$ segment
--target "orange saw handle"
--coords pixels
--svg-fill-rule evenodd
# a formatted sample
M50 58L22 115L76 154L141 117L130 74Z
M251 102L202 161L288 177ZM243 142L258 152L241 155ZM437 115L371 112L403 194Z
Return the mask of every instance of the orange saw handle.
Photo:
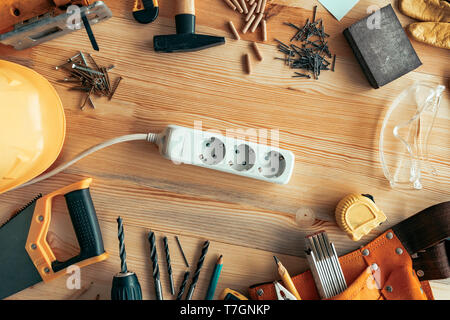
M27 240L26 249L30 257L45 283L66 273L66 270L69 266L76 265L80 268L106 259L108 255L105 251L101 233L95 209L91 197L89 189L92 179L89 178L58 190L43 197L37 200ZM57 196L64 196L66 200L69 213L72 223L80 248L80 254L64 262L58 262L51 248L47 242L47 236L51 218L52 200Z

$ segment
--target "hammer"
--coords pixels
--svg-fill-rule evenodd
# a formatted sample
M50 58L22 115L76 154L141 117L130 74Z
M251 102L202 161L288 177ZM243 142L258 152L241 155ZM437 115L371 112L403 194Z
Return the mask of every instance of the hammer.
M162 35L154 36L154 49L158 52L185 52L196 51L223 44L225 43L225 38L223 37L195 34L195 7L194 0L175 0L176 2L175 14L176 34L168 35Z

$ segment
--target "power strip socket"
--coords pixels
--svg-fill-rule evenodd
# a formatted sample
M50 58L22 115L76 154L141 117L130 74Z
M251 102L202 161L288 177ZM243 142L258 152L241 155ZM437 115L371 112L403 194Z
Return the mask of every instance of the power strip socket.
M221 171L251 178L279 184L287 184L292 176L295 160L294 154L289 151L265 145L259 144L211 133L173 125L169 125L158 137L157 142L162 156L176 163L184 163Z

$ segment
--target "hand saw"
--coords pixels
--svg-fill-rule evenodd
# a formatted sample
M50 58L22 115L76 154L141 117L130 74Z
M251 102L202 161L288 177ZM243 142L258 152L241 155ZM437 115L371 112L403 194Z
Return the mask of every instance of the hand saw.
M82 267L105 260L108 256L104 249L102 237L94 206L90 195L89 186L93 179L89 178L58 190L45 196L37 198L31 202L0 228L0 300L7 297L42 281L47 283L65 274L68 267L75 265ZM64 196L80 249L80 254L66 261L58 261L55 256L46 239L51 219L52 200L57 196Z

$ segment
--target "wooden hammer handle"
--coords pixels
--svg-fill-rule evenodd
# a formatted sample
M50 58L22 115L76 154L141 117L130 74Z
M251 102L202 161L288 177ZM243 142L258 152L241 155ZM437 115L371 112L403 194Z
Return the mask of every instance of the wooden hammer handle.
M175 15L182 14L190 14L195 15L195 1L193 0L175 0L177 1L175 11Z

